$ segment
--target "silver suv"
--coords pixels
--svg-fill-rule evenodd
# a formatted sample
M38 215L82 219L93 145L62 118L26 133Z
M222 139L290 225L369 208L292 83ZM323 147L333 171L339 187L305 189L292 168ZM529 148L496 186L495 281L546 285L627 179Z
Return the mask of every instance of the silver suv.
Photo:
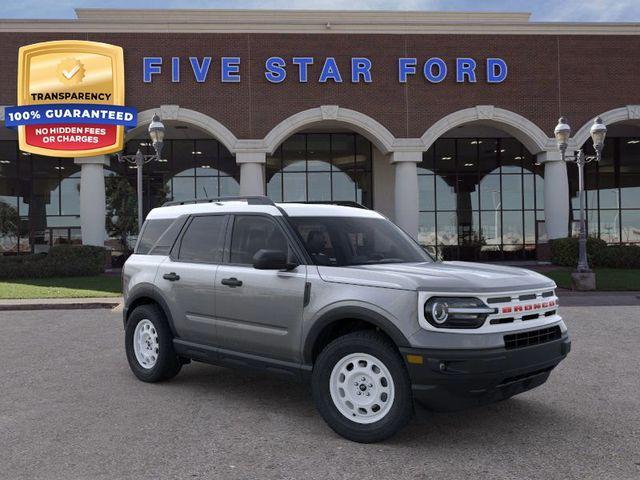
M340 435L358 442L376 442L393 435L411 419L414 399L434 410L451 410L498 401L541 385L571 349L566 327L559 314L554 282L541 275L524 269L473 263L435 261L409 235L378 213L360 207L329 204L276 204L264 197L238 197L170 203L149 213L134 253L127 261L123 271L125 344L129 365L140 381L155 382L172 378L190 360L220 365L250 367L285 374L311 382L314 402L323 418Z

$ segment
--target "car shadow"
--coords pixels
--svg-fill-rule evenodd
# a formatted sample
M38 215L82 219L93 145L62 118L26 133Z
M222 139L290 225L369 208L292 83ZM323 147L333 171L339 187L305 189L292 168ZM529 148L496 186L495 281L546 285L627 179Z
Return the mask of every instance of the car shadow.
M460 446L473 446L485 440L487 432L491 432L491 437L499 438L501 443L524 443L530 438L547 433L550 425L566 422L566 413L551 402L541 401L528 393L494 404L448 413L431 412L416 403L414 416L408 426L384 444L392 445L415 446L439 442L445 437L447 443L453 442ZM309 385L286 378L258 371L225 368L196 363L184 367L180 374L169 382L161 384L163 388L187 391L192 395L200 396L215 403L218 396L223 396L225 400L249 411L259 410L267 407L271 413L285 415L290 420L299 423L301 428L316 429L321 420L314 407Z

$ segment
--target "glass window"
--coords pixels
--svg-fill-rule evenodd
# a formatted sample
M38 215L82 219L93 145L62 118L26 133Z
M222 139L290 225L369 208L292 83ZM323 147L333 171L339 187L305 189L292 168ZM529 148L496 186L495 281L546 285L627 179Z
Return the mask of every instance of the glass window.
M331 200L331 174L328 172L317 172L308 174L308 201L326 201ZM348 197L353 198L353 182L351 182L351 191ZM348 178L348 177L345 173L341 173L341 175Z
M456 143L455 139L439 139L434 146L435 150L435 169L437 174L439 175L456 174Z
M600 210L600 238L604 240L608 243L620 243L620 210Z
M640 242L640 210L626 210L622 211L621 218L622 238L622 242L627 243L636 243Z
M455 210L457 205L456 194L453 186L446 181L449 180L455 183L455 177L448 177L444 178L438 175L435 180L436 186L436 202L438 210Z
M310 171L329 171L331 168L331 136L328 134L311 134L307 136L306 154L307 158L307 169ZM346 159L349 166L352 167L353 161L353 149L351 149ZM342 162L345 160L343 156L338 155L336 159L337 162Z
M522 198L523 194L522 189L522 175L502 175L502 195L503 209L516 210L522 210Z
M640 174L627 173L623 175L621 173L620 184L621 208L640 208ZM638 159L639 163L640 159Z
M318 265L341 266L392 263L422 262L431 261L431 258L400 229L388 220L379 218L345 217L291 217L290 220L300 235L309 254Z
M185 233L182 238L178 256L179 260L186 262L194 262L217 263L221 262L224 243L224 236L227 217L223 215L212 215L208 216L195 216L189 224Z
M434 175L419 175L418 179L419 193L419 210L435 210L435 194Z
M282 146L283 162L282 170L286 172L301 171L306 171L306 135L300 134L296 134L285 141Z
M152 219L146 221L143 227L142 234L140 237L135 253L140 254L147 254L155 243L173 222L173 219Z
M173 153L171 167L174 176L194 176L195 174L194 162L195 142L192 140L172 140Z
M481 209L486 210L496 210L501 208L502 203L501 198L500 175L487 175L480 180L480 201Z
M288 138L272 156L267 157L266 172L266 191L268 196L275 201L293 202L300 201L354 201L370 207L372 203L371 143L360 135L349 133L300 133Z
M219 197L218 181L218 177L196 177L195 181L196 193L196 198Z
M235 264L252 264L254 255L261 249L285 251L288 255L288 243L285 235L280 227L271 219L265 216L249 215L240 215L235 217L231 241L230 263Z

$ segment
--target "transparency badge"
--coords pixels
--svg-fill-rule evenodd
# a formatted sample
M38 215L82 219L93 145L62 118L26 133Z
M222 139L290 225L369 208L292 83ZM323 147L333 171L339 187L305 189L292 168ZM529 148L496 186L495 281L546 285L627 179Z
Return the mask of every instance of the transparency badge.
M137 114L134 108L124 106L125 95L123 51L121 47L98 42L66 40L39 43L21 47L19 51L18 74L18 106L5 108L5 124L9 127L18 127L19 147L22 151L43 155L62 157L85 157L122 151L125 127L134 128L137 123Z

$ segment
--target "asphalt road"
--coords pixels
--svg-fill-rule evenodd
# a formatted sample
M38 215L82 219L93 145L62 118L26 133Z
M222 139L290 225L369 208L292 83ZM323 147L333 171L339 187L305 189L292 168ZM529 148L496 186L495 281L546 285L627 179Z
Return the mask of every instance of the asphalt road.
M244 479L458 479L462 478L565 479L639 479L640 471L640 306L620 307L572 307L562 310L573 335L573 350L569 358L555 370L546 385L500 404L453 414L433 414L420 410L411 425L386 443L371 445L354 444L335 435L316 414L307 387L277 378L197 364L188 365L171 383L150 385L137 381L130 372L123 352L120 316L103 310L18 312L0 312L0 479L180 479L197 478Z

